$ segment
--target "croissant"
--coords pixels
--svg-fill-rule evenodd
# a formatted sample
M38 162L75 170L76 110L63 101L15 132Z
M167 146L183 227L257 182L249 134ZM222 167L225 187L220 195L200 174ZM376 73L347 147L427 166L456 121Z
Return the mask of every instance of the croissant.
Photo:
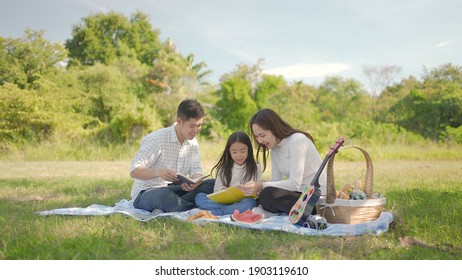
M214 219L218 219L218 217L212 214L208 211L204 210L201 210L201 211L194 215L189 216L187 219L187 221L191 221L196 220L201 218Z

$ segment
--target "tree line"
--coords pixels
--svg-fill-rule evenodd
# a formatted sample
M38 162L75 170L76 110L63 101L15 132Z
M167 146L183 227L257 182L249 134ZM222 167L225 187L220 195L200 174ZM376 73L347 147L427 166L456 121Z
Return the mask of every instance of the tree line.
M196 62L193 53L185 56L178 52L172 40L160 41L160 31L150 24L148 15L138 11L128 18L117 12L101 13L88 16L72 27L72 37L63 44L45 40L43 31L26 30L21 38L0 38L0 148L7 151L10 145L29 145L45 141L74 143L123 144L139 141L143 135L155 129L170 125L175 119L177 104L186 97L196 98L205 104L207 111L206 124L201 133L202 137L215 138L226 137L233 130L247 130L248 119L260 108L269 107L280 113L293 126L311 132L320 143L330 143L340 135L363 142L382 143L395 142L403 144L429 141L462 143L462 67L448 63L432 69L424 69L421 79L411 76L396 83L388 82L375 92L368 92L359 81L338 76L328 77L318 86L306 84L301 81L288 82L281 76L264 74L261 67L263 60L257 61L254 65L240 64L221 77L217 85L206 80L211 71L204 62ZM370 67L367 73L370 79L374 73ZM388 78L376 73L374 78Z

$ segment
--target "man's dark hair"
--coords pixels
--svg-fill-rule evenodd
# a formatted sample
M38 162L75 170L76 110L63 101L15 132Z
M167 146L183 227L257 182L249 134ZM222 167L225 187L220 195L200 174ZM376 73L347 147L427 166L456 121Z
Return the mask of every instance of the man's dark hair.
M197 119L201 118L205 116L205 112L201 104L195 99L185 99L179 104L177 112L177 117L184 121L187 121L192 118Z

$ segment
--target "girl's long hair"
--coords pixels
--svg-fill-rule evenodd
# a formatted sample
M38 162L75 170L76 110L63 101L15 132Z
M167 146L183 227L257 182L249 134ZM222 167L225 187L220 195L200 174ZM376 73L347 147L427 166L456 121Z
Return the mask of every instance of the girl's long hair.
M217 164L212 168L211 173L213 173L216 169L216 176L220 176L220 178L225 186L228 187L231 182L232 176L232 170L234 162L231 156L230 149L231 145L237 142L241 143L246 145L248 149L248 153L247 157L245 161L245 166L246 170L245 175L242 179L241 183L247 182L256 178L257 172L257 164L254 157L252 145L250 138L245 132L241 131L236 131L230 135L228 139L224 150Z
M266 163L269 153L268 147L259 144L252 130L252 125L256 124L265 130L270 130L275 136L277 138L282 140L282 139L286 138L295 133L301 133L305 135L314 145L314 140L312 136L307 132L294 128L279 116L276 112L269 108L265 108L258 111L251 119L249 125L251 132L252 138L256 146L257 150L257 160L261 152L263 160L263 172L266 168Z

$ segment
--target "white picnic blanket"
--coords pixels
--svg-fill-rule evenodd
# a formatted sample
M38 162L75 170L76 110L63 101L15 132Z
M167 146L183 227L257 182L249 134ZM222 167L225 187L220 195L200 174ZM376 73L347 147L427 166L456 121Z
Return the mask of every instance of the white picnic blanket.
M380 235L388 230L390 224L393 220L393 215L389 212L382 212L379 218L373 221L360 224L328 224L327 228L323 230L311 229L292 224L289 220L287 215L283 214L267 218L256 224L245 224L236 222L231 220L229 215L219 216L219 220L202 218L192 221L199 224L205 224L215 222L224 223L230 225L259 230L275 230L300 234L305 235L319 235L342 236L354 236L368 234ZM51 210L38 212L38 214L43 216L50 215L77 215L90 216L109 215L119 213L124 214L143 222L146 222L159 217L170 217L179 219L184 221L192 214L197 213L198 209L193 209L188 211L180 212L162 213L150 212L134 208L132 202L124 199L112 206L94 204L86 208L62 208Z

